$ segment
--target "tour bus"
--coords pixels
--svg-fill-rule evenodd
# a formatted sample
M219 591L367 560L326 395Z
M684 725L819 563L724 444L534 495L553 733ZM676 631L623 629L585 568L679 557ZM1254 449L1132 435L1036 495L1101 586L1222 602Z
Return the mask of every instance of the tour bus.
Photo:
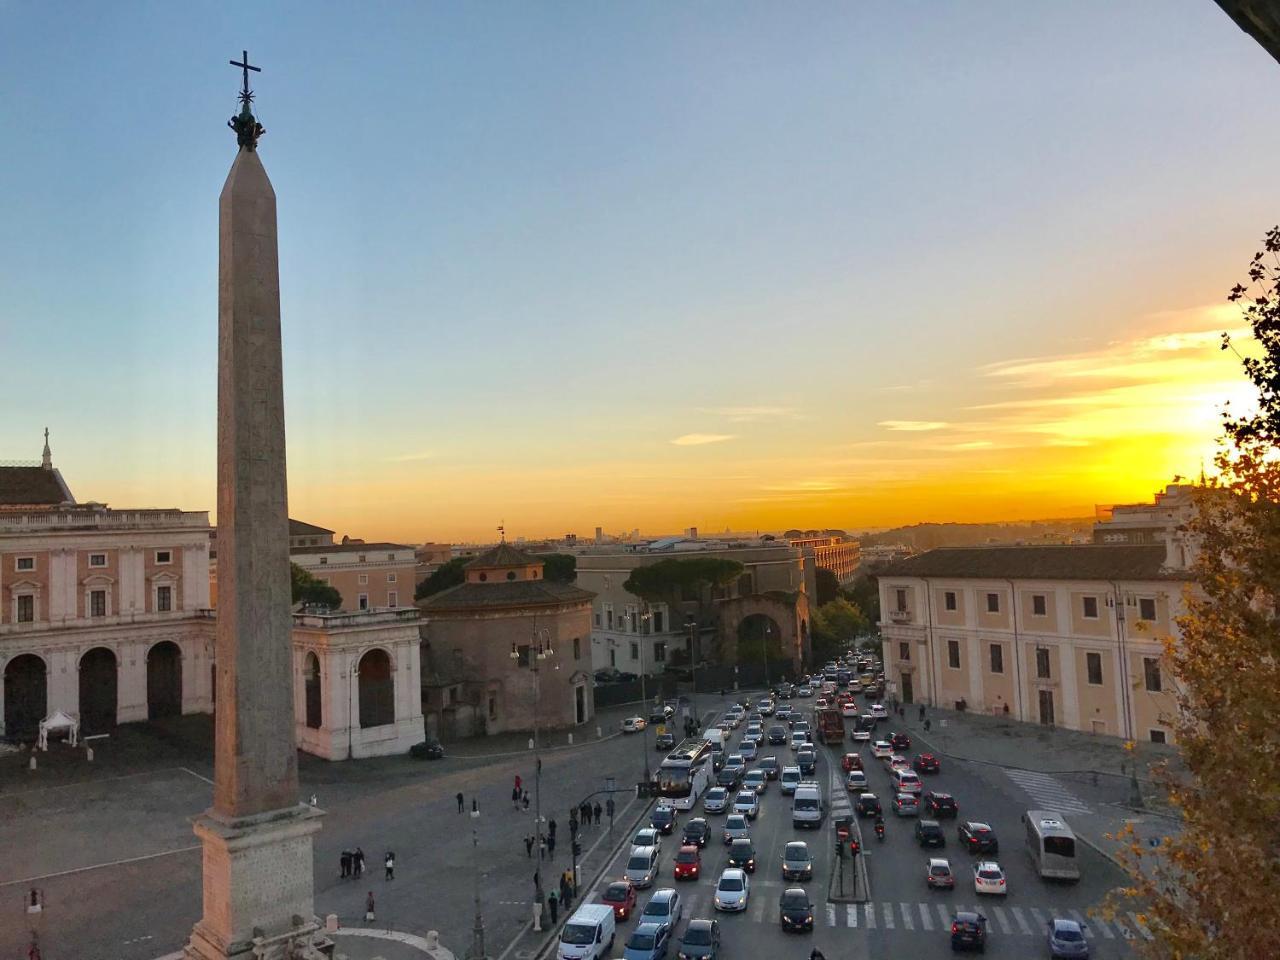
M711 780L713 763L712 744L705 739L691 738L680 743L668 755L658 769L658 792L676 808L686 810L692 809Z
M1069 880L1078 880L1080 876L1076 852L1076 838L1060 813L1040 810L1029 810L1022 817L1026 830L1027 852L1041 878Z

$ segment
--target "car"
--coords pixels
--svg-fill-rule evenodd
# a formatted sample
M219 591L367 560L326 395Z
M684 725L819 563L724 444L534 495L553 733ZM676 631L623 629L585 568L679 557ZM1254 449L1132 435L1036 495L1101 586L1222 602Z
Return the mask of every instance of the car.
M807 745L796 752L796 759L802 775L809 776L813 775L816 769L816 763L817 755L815 750L812 745Z
M731 768L736 768L744 772L746 767L746 760L740 752L731 753L726 757L724 765L726 769Z
M794 693L795 688L791 683L785 682L778 686L778 696L782 699L791 699Z
M911 739L907 733L899 731L888 734L887 738L893 747L895 751L906 751L910 749L911 743Z
M1066 918L1054 917L1048 921L1047 941L1050 957L1057 958L1089 958L1089 946L1086 939L1087 927L1077 921Z
M800 686L796 692L796 695L801 698L813 697L813 688L806 684Z
M845 786L847 791L851 793L858 793L865 792L868 788L868 780L865 771L856 769L849 771L846 777Z
M752 719L748 724L746 731L744 733L744 737L749 737L754 739L763 737L763 722L759 719Z
M750 834L749 825L747 819L744 815L735 813L728 816L726 820L723 832L723 839L725 844L729 844L736 839L749 838Z
M846 773L853 770L863 770L863 761L860 753L852 752L847 752L842 756L841 763L841 769Z
M945 847L945 834L937 820L923 819L918 820L914 832L916 840L921 847Z
M655 750L671 750L675 745L675 737L673 733L669 732L664 732L659 734L655 738Z
M859 712L856 702L849 698L840 704L841 715L845 718L854 718L858 716Z
M718 921L708 919L696 918L689 921L677 949L677 960L719 960L719 950L720 938Z
M988 824L978 821L963 821L958 828L958 837L963 847L971 853L988 853L993 855L998 853L998 840L994 831Z
M747 907L749 897L750 883L744 870L735 868L728 868L722 871L715 888L713 903L716 910L737 912L744 911Z
M815 703L815 709L822 710L828 707L828 699L824 696L817 699Z
M790 739L790 746L793 751L797 750L805 746L808 742L808 736L807 732L793 730Z
M910 765L907 759L904 755L893 753L888 759L888 768L891 773L895 771L910 771Z
M633 846L629 855L624 876L635 888L647 888L656 880L659 856L657 847Z
M895 814L901 817L906 816L917 816L919 812L919 802L918 798L915 794L907 793L897 793L894 798L893 807Z
M616 921L625 921L630 917L636 906L636 894L634 886L626 879L610 882L601 896L602 901L613 908Z
M863 729L855 727L851 733L851 738L854 742L863 743L871 742L871 730Z
M410 758L424 760L434 760L441 759L446 755L441 743L433 738L429 738L425 741L412 745L409 752Z
M935 791L929 791L923 794L922 803L932 817L939 818L949 817L954 819L958 814L958 805L954 797L950 793Z
M950 926L950 939L952 950L967 949L976 949L980 952L985 952L985 945L987 937L987 920L985 916L975 912L962 910L953 914Z
M797 785L802 781L803 777L798 766L787 766L782 769L780 776L780 791L785 795L789 795L794 794Z
M757 794L762 793L767 789L768 777L766 772L763 769L757 768L748 771L744 776L743 787L746 788L754 789Z
M974 865L974 883L975 893L1003 895L1007 894L1007 886L1005 874L996 861L980 861Z
M814 907L807 891L800 887L790 887L783 890L779 902L780 923L783 931L812 931L814 922Z
M727 735L735 728L733 721L726 719L719 721L716 725L717 728Z
M701 857L698 844L686 843L679 848L674 859L674 876L675 880L691 879L695 880L699 878L701 866Z
M928 862L926 876L927 886L931 889L954 889L955 879L949 861L944 858L931 858Z
M671 926L666 923L642 921L631 934L625 943L622 960L660 960L666 955Z
M923 784L918 774L908 768L897 768L891 771L890 780L896 792L913 794L918 797L923 792Z
M940 773L940 761L933 753L919 753L912 760L912 769L919 773Z
M765 699L760 701L758 707L762 715L767 717L773 715L776 710L776 705L774 700L770 699Z
M736 794L732 808L734 813L745 815L748 819L753 820L758 816L760 807L759 794L753 789L743 789Z
M800 719L793 724L793 732L800 732L807 735L811 733L812 727L808 721Z
M855 802L855 811L859 817L869 817L882 815L882 810L880 802L878 798L874 793L867 792L858 796Z
M710 835L710 828L708 823L704 818L696 817L686 822L681 834L681 844L693 844L700 848L705 846Z
M749 873L754 873L756 868L756 853L753 842L748 838L734 839L729 846L727 861L728 866L742 869Z
M716 786L709 789L704 796L702 803L704 812L711 814L723 813L728 807L730 800L729 790L722 786Z
M774 715L775 720L785 721L793 716L792 707L788 704L783 704L778 706Z
M725 765L716 776L716 785L726 790L736 790L741 783L744 771L742 767L729 766L726 761Z
M621 728L623 733L633 733L642 731L646 728L647 724L643 717L636 716L624 718L621 722Z
M639 829L635 834L631 842L633 846L650 846L656 848L660 848L661 844L661 833L656 829L651 827Z
M888 713L884 705L880 703L872 703L869 707L869 713L876 721L887 719Z
M756 742L752 739L744 738L739 747L739 752L745 761L754 761L758 754L758 747Z
M767 740L770 745L785 745L788 738L788 730L783 724L776 724L769 727L767 735Z
M781 768L780 764L777 758L773 756L768 756L760 759L757 763L757 769L764 771L768 780L778 780Z
M678 891L673 888L660 888L651 895L640 916L639 923L654 922L668 924L673 928L677 926L683 915L683 906L681 897Z
M892 746L886 741L880 741L873 742L872 749L872 756L877 759L888 760L892 755Z
M649 722L658 723L664 722L671 719L674 715L675 711L673 707L667 704L659 706L656 705L650 708Z
M784 880L806 880L811 879L813 871L813 862L806 843L802 841L791 841L786 844L782 856L782 875Z
M676 815L673 807L661 803L651 812L650 819L651 826L664 835L672 834L676 821Z

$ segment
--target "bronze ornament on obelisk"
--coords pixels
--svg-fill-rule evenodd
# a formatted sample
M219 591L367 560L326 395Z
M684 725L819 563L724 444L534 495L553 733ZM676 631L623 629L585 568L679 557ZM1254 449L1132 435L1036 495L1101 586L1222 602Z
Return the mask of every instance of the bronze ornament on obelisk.
M237 134L238 151L219 199L217 539L219 589L216 632L215 782L212 807L196 820L194 828L203 845L203 918L195 925L186 953L193 960L322 956L332 945L315 934L312 836L319 828L320 811L299 802L292 690L291 598L275 193L256 150L258 138L265 132L252 113L248 57L232 63L245 71L240 113L228 123Z

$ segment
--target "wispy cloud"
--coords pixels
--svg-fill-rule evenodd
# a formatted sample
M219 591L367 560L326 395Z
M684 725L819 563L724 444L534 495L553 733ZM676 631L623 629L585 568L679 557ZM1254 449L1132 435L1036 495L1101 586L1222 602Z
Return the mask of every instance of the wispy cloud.
M691 433L673 439L669 442L678 446L696 446L723 442L735 439L737 435L719 434Z
M731 406L700 408L701 413L724 417L731 422L757 422L784 419L792 419L797 417L797 412L794 407L786 406L780 406L758 405L760 406Z
M906 432L922 432L940 430L949 427L948 422L938 421L894 420L880 421L877 425L888 430Z

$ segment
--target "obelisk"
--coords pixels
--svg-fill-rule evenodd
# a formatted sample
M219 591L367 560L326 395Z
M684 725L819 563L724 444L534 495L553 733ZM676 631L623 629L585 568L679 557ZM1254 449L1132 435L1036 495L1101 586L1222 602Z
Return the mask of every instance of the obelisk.
M193 960L281 956L290 948L308 954L314 929L312 836L319 828L318 811L299 802L292 693L291 606L276 210L275 194L255 148L264 130L253 115L247 54L237 66L245 71L240 113L228 123L237 133L238 150L219 200L218 447L217 542L219 584L216 633L217 692L214 796L212 807L196 820L195 831L203 842L203 918L195 925L186 953Z

